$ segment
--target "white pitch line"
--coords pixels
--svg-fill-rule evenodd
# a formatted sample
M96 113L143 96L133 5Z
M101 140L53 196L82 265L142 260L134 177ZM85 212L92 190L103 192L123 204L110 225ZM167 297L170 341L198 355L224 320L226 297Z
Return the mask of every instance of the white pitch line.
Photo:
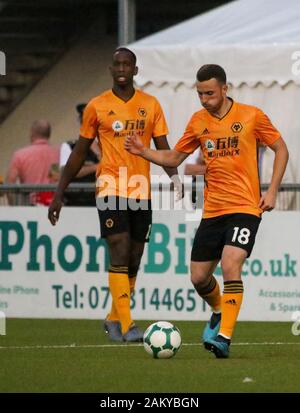
M144 344L140 343L132 343L128 344L122 343L124 344L88 344L78 345L74 344L64 345L43 345L21 346L0 346L0 350L25 350L30 349L28 350L35 349L64 349L69 348L69 349L104 348L119 348L140 347ZM300 345L300 342L251 342L241 342L239 343L233 343L230 345L237 346L267 346L294 345ZM202 343L183 343L182 346L198 346L202 345Z

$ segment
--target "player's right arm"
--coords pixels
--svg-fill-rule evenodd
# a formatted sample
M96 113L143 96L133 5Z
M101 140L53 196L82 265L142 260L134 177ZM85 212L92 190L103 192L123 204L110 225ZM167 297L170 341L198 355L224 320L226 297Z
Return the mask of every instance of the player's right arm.
M48 212L48 218L53 226L55 225L59 218L60 211L63 204L63 195L65 190L74 177L75 177L81 168L86 158L89 149L94 139L87 139L80 136L74 147L66 164L64 168L61 176L53 199L49 207Z
M180 165L189 154L177 151L173 149L171 150L154 150L146 147L138 136L134 135L135 136L128 136L125 141L124 145L126 150L132 154L143 157L143 158L156 164L161 166L172 167L176 167Z

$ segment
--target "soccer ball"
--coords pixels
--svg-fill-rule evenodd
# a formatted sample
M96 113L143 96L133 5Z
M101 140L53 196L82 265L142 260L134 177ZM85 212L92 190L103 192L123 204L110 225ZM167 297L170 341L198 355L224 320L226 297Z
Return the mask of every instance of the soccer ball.
M147 353L151 355L155 358L165 359L173 357L177 352L181 345L181 337L179 329L175 326L169 322L165 321L159 321L150 325L146 330L144 334L143 339L144 347Z

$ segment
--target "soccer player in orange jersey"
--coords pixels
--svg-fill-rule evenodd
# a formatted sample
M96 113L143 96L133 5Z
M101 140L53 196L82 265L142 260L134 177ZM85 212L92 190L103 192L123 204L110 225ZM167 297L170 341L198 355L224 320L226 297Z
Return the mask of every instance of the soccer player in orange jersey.
M224 69L218 65L210 64L201 67L197 73L197 90L203 109L193 114L182 137L173 150L154 151L144 146L137 136L128 137L124 147L131 153L142 157L159 165L177 167L186 157L200 146L203 154L206 166L203 216L195 236L191 256L191 280L197 292L212 308L212 316L203 333L203 340L205 348L213 352L217 358L228 358L231 340L243 297L243 283L241 279L242 266L246 258L250 256L263 212L274 209L277 194L288 160L288 151L285 143L281 136L264 113L256 107L234 102L227 94L226 75ZM258 147L260 143L269 146L275 153L272 178L268 191L262 196L260 192L258 165ZM213 275L214 270L220 261L224 280L224 288L222 296L217 281Z
M63 193L84 162L87 153L94 139L98 139L100 147L101 159L97 169L96 199L101 229L101 236L106 238L110 255L109 286L112 297L112 308L104 323L104 327L110 338L115 341L142 341L143 333L132 320L130 309L130 295L134 290L137 274L145 244L149 239L152 220L150 184L150 163L142 158L137 158L124 150L124 141L129 134L138 134L145 147L149 147L152 138L157 149L170 149L166 137L168 131L163 112L156 98L134 88L133 79L138 71L135 54L127 48L117 48L114 53L110 70L113 81L113 88L90 100L85 109L79 138L68 160L57 188L55 197L49 208L48 217L53 226L57 222L62 205ZM175 167L164 168L173 181L176 188L181 192L181 186Z

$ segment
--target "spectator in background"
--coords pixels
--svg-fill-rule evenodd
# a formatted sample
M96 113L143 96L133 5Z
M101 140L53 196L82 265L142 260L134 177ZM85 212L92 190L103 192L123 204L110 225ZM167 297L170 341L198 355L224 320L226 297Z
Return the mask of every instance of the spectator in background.
M44 192L39 192L35 193L35 203L38 205L44 205L49 206L51 203L54 195L54 191L42 191ZM50 185L58 182L60 176L59 165L56 163L51 165L48 175Z
M99 162L99 147L97 139L95 139L90 147L84 164L76 176L72 181L72 183L95 183L96 177L95 177L97 166ZM66 192L64 196L64 204L67 206L95 206L96 204L94 191L92 192L83 192L79 196L77 192ZM59 165L62 170L66 164L71 153L76 143L76 140L71 140L66 142L61 145L60 154L60 158ZM82 103L75 106L78 113L80 124L82 123L83 112L87 103Z
M51 133L51 128L50 124L47 120L42 119L33 121L30 132L30 138L31 144L15 151L10 163L6 179L6 183L14 183L18 182L24 184L46 184L51 182L51 170L55 169L55 165L58 165L59 159L59 148L56 146L50 145L49 141ZM42 194L30 194L30 204L43 203ZM41 196L41 202L38 201L39 196Z

